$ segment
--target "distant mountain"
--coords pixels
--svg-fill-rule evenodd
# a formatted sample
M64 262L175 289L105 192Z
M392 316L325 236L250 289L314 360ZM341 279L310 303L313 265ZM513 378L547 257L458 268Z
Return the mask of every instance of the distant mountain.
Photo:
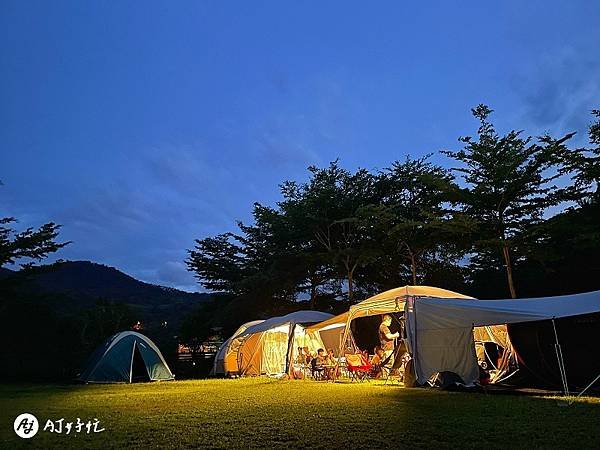
M112 267L87 261L67 261L37 267L17 272L0 268L0 279L15 281L19 291L36 295L54 295L71 300L57 304L60 309L90 306L100 299L123 303L130 306L146 320L155 321L171 320L177 323L188 313L210 298L210 294L184 292L173 288L155 285L140 281Z

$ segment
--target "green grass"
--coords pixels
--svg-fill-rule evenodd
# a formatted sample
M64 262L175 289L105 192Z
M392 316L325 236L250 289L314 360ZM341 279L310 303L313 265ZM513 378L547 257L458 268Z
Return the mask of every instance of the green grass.
M351 449L370 447L396 448L403 447L447 448L452 447L502 448L511 447L534 448L591 448L600 446L600 398L583 398L568 408L559 406L556 399L525 396L452 393L425 389L408 389L376 383L351 384L304 381L277 381L264 379L186 381L125 385L57 386L51 385L0 385L0 447L5 448L109 448L113 447L158 448L181 447L193 448L276 447L330 447ZM41 431L46 419L63 419L67 420L99 418L106 431L100 434L58 435ZM21 440L13 432L13 420L21 412L32 412L40 420L40 432L30 440Z

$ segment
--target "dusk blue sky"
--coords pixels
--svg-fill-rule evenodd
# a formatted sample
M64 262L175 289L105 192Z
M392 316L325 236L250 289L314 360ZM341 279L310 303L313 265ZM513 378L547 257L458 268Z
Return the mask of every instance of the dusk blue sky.
M63 225L60 238L74 241L55 257L91 260L110 265L144 281L198 291L198 287L182 262L195 239L234 229L236 220L250 221L253 201L273 205L279 198L278 184L287 179L304 180L310 164L324 165L339 157L344 167L384 168L396 159L459 147L458 136L474 134L477 124L470 115L470 108L483 101L496 111L493 118L500 131L523 127L528 134L578 132L576 143L584 143L591 109L600 107L600 3L596 1L410 2L240 2L0 1L0 181L0 216L18 216L22 228L53 220ZM434 160L448 166L450 162L437 155Z

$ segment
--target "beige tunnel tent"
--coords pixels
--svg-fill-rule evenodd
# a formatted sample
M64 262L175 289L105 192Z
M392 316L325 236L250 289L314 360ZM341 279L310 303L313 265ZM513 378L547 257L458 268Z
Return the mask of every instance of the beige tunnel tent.
M231 339L231 345L236 347L237 357L237 374L241 376L255 376L259 375L278 376L288 373L290 369L290 363L295 356L295 348L307 346L313 350L318 345L322 345L321 341L316 343L305 331L305 326L324 321L332 317L333 315L317 311L308 311L304 310L291 313L284 316L274 317L249 327L239 334Z
M238 364L237 365L239 345L240 341L235 339L241 334L246 331L249 327L262 323L265 320L255 320L257 321L248 322L240 326L233 335L222 344L216 354L210 376L218 376L222 375L227 376L237 375L239 371Z

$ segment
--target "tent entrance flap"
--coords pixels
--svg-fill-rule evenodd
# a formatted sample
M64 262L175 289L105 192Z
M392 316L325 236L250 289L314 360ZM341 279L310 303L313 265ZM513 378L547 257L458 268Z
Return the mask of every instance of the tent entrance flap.
M150 376L147 369L146 364L139 349L137 342L134 348L132 357L131 370L131 382L143 382L150 381Z

